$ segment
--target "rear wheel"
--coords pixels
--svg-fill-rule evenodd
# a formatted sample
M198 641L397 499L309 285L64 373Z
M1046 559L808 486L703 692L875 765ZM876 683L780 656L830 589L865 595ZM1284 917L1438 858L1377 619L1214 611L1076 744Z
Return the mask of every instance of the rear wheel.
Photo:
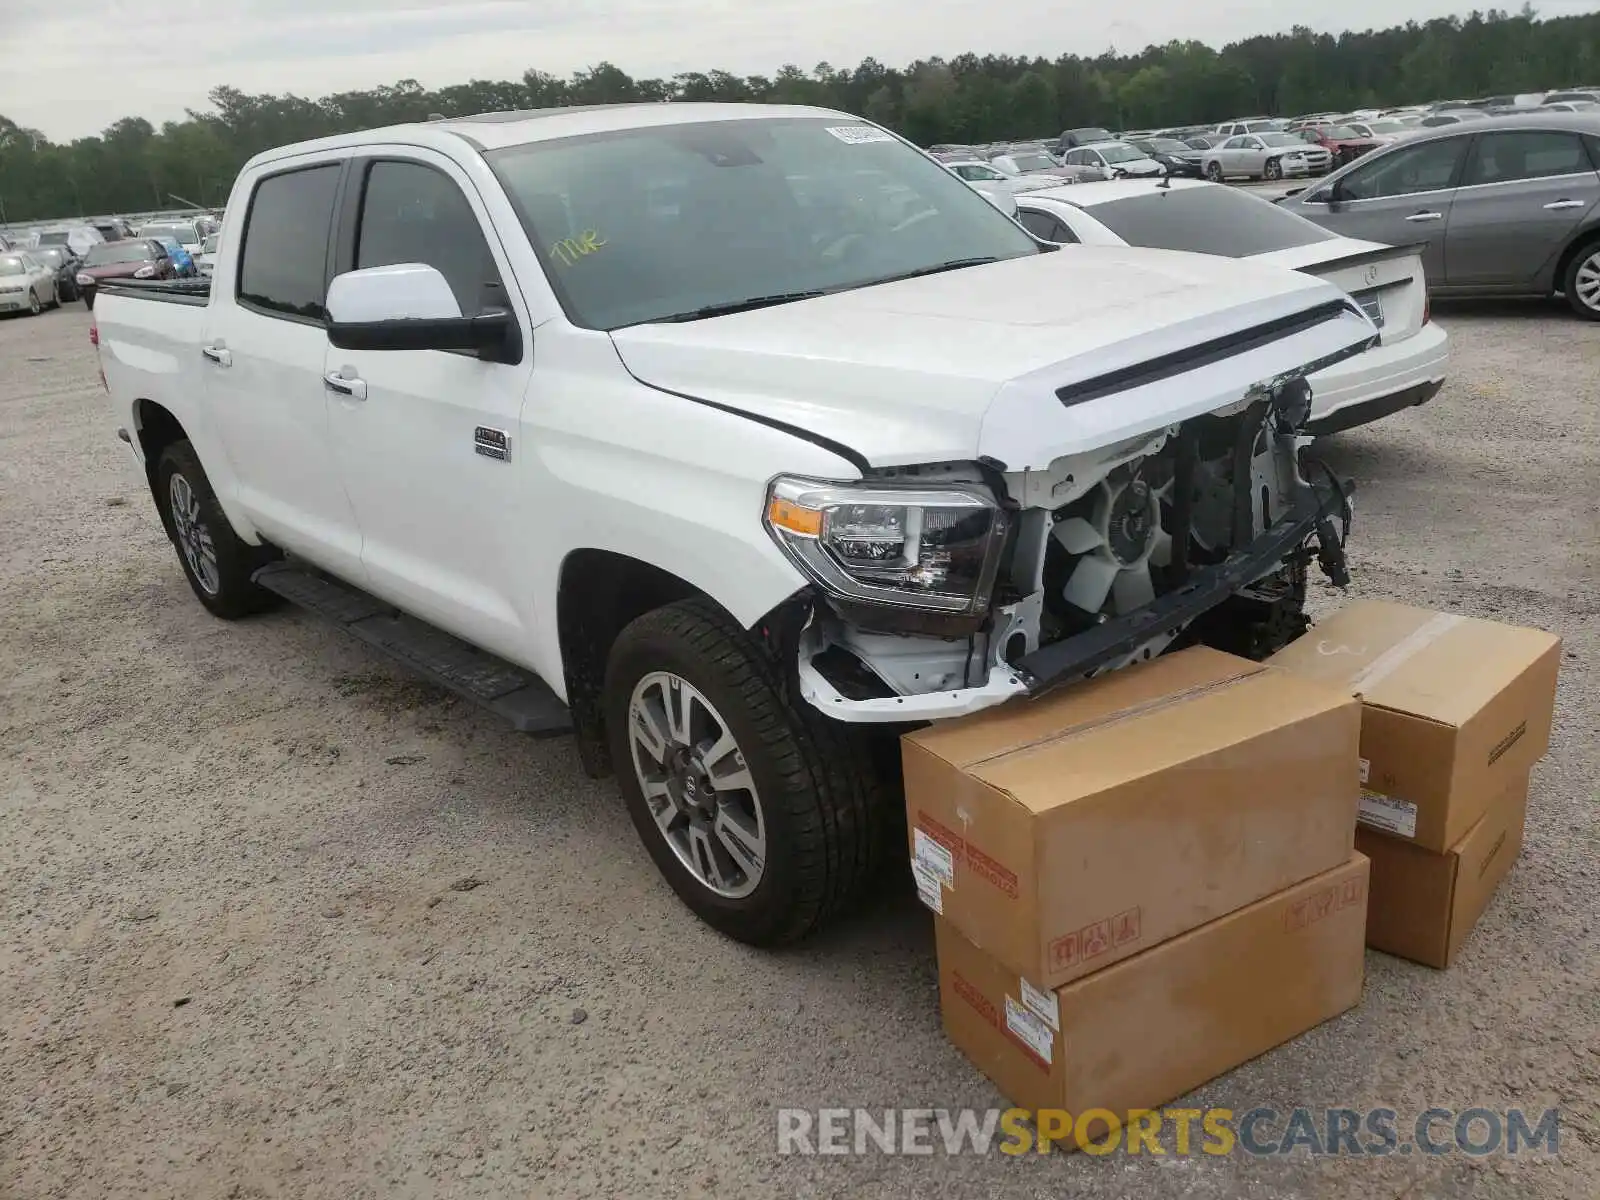
M235 534L190 443L185 439L169 445L160 455L155 475L156 500L190 586L203 605L214 614L225 619L235 619L271 608L277 597L251 581L254 571L277 556L269 547L249 545Z
M1567 269L1563 289L1568 303L1578 315L1589 320L1600 321L1600 241L1595 241L1579 249Z
M605 684L606 725L619 781L632 821L654 862L686 906L715 929L744 943L767 946L791 942L815 930L859 895L882 856L889 806L882 777L854 730L825 720L784 693L777 671L757 640L708 601L689 599L643 615L621 632L611 652Z

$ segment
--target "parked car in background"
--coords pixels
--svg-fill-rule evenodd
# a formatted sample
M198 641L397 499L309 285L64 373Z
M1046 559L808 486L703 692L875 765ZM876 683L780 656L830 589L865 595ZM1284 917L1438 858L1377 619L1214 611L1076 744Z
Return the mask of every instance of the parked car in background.
M1316 185L1279 200L1287 209L1343 236L1395 244L1420 243L1431 291L1438 295L1549 295L1560 291L1578 315L1600 321L1600 114L1550 113L1461 124L1425 131L1359 159Z
M1064 156L1067 151L1076 147L1114 139L1110 131L1101 127L1078 127L1065 130L1056 141L1055 151L1058 156Z
M52 271L54 276L56 297L62 301L75 301L79 295L75 276L81 261L67 246L52 246L33 247L28 252L34 259Z
M164 221L144 224L139 229L138 236L142 238L169 238L175 240L190 256L200 253L203 237L194 221Z
M1414 132L1415 126L1406 124L1397 119L1380 117L1368 119L1356 119L1343 123L1361 136L1383 144L1395 141Z
M990 159L990 166L1012 179L1030 178L1047 179L1053 177L1064 181L1071 178L1061 171L1061 166L1043 151L1004 153Z
M1015 196L1017 188L1027 186L1027 181L1009 176L986 163L972 161L943 163L948 170L986 198L1004 213L1014 219L1017 215ZM1052 186L1050 181L1040 179L1033 186ZM202 274L210 274L210 270L202 269Z
M1267 117L1256 117L1235 120L1219 124L1215 128L1215 132L1229 137L1247 134L1281 132L1288 124L1287 120Z
M55 289L55 271L38 260L28 250L14 250L0 253L0 313L11 314L26 312L36 316L45 308L58 306L60 301Z
M122 218L110 217L108 218L98 218L90 222L93 227L101 236L102 240L110 241L125 240L135 236L132 226Z
M1217 146L1201 153L1202 173L1213 182L1240 177L1273 180L1321 173L1329 168L1331 158L1327 151L1311 146L1293 134L1271 131L1258 134L1245 134L1229 137Z
M173 236L157 234L150 237L166 250L173 263L176 278L189 278L198 275L198 269L193 255ZM201 248L197 244L196 252Z
M1600 102L1583 100L1576 100L1572 101L1560 101L1539 106L1542 111L1583 112L1600 112Z
M1594 89L1582 89L1552 92L1545 95L1540 103L1547 105L1565 102L1584 102L1600 104L1600 88Z
M1327 151L1331 157L1331 166L1335 168L1366 154L1384 143L1371 136L1364 136L1347 125L1323 123L1316 123L1293 127L1290 132L1307 143L1318 146Z
M98 287L102 281L129 279L172 279L177 275L172 259L164 247L154 240L137 238L99 243L84 258L75 279L87 307L93 308Z
M1422 128L1432 128L1473 122L1490 119L1489 114L1477 109L1467 108L1460 108L1433 112L1423 117L1418 124Z
M1162 166L1167 174L1175 177L1200 176L1202 169L1201 153L1177 138L1153 137L1134 139L1128 143L1138 151Z
M1063 157L1064 166L1071 168L1084 168L1101 173L1101 178L1151 178L1164 176L1165 170L1161 164L1130 144L1119 141L1108 141L1078 147L1068 151Z
M220 231L207 234L201 248L201 253L194 260L199 274L203 277L212 275L220 241Z
M1348 292L1380 329L1380 343L1363 353L1311 376L1312 398L1308 432L1323 434L1353 427L1431 400L1443 384L1448 358L1446 331L1430 321L1422 256L1416 247L1393 247L1338 236L1245 190L1183 179L1158 185L1130 180L1035 192L1018 199L1020 224L1043 240L1094 245L1127 245L1219 255L1316 275Z
M105 239L98 229L90 224L41 230L32 241L33 246L60 246L68 248L72 253L80 258L86 254L91 247Z

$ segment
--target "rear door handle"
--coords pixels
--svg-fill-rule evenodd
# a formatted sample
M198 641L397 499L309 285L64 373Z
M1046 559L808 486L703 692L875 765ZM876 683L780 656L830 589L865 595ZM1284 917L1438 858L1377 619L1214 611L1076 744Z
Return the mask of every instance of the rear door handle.
M1423 211L1406 216L1404 219L1409 222L1429 222L1443 219L1443 214L1435 211Z
M347 378L336 371L326 373L324 379L326 389L355 399L364 401L367 397L367 386L365 381L359 378Z
M224 367L231 367L231 352L225 348L218 346L203 346L200 351L204 357L218 365Z
M1543 207L1547 210L1555 211L1586 207L1587 202L1581 200L1569 199L1564 199L1545 204Z

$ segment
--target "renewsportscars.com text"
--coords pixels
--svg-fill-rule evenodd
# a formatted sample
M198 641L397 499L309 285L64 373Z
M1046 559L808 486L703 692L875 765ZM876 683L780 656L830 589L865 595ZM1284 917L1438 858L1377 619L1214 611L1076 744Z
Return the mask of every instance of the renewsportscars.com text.
M1087 1154L1250 1156L1524 1155L1559 1155L1560 1110L1430 1109L1404 1116L1392 1108L1256 1108L1240 1112L1225 1108L1135 1110L1119 1115L1100 1108L1075 1114L1059 1109L939 1109L785 1108L777 1110L777 1150L783 1155L968 1155L1040 1153L1077 1144Z

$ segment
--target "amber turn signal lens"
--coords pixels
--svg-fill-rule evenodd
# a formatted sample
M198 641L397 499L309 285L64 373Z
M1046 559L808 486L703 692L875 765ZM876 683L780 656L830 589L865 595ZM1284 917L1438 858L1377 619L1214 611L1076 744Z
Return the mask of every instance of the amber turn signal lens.
M819 510L805 508L782 498L773 495L769 500L767 519L772 526L805 536L816 537L822 535L823 513Z

